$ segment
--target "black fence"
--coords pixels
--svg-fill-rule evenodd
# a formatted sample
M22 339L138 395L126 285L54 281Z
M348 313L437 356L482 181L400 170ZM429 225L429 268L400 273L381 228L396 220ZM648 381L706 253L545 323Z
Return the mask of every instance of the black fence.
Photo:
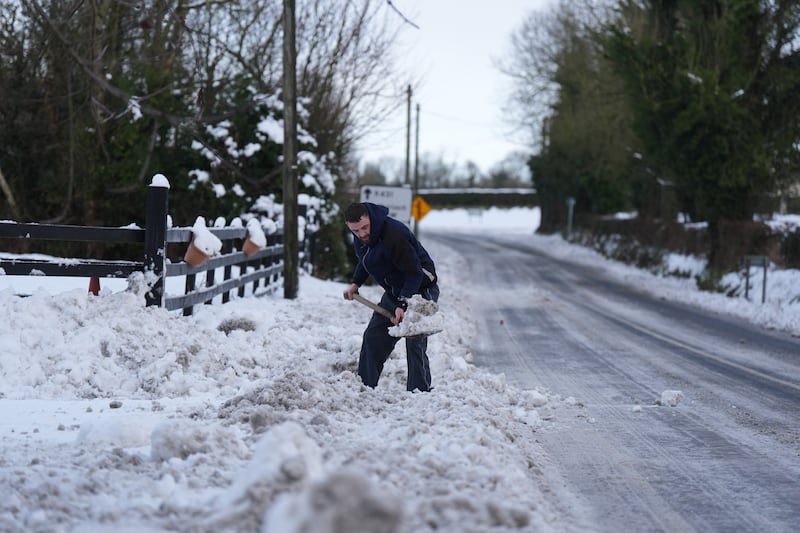
M184 250L191 242L194 234L191 228L167 228L168 187L153 184L148 187L145 228L118 228L7 222L0 222L0 238L141 244L143 248L142 260L99 260L80 258L26 259L16 258L0 258L0 273L22 276L35 275L98 278L127 278L135 272L143 272L150 287L145 296L147 306L156 305L172 310L183 309L184 316L192 314L193 306L203 303L209 304L220 294L222 303L228 302L234 290L239 297L245 296L247 286L252 285L252 294L268 292L277 289L283 278L283 253L282 234L267 235L267 245L248 255L242 250L249 231L244 227L207 228L210 232L222 241L222 251L199 266L193 266L181 260L169 261L167 255L170 245L181 245ZM185 275L185 287L182 295L166 295L165 290L166 278ZM301 266L312 263L311 253L314 234L306 232ZM204 283L197 285L197 276L204 274Z

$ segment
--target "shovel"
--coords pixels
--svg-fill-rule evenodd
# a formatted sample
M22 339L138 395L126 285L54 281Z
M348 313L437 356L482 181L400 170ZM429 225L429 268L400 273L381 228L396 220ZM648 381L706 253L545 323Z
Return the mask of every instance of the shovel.
M434 302L422 301L426 302L418 312L411 303L405 314L404 320L399 325L388 328L390 335L397 337L419 337L431 335L439 332L443 330L441 318L436 313L437 306ZM390 320L395 318L394 314L377 304L363 297L357 293L353 293L353 299L370 308Z

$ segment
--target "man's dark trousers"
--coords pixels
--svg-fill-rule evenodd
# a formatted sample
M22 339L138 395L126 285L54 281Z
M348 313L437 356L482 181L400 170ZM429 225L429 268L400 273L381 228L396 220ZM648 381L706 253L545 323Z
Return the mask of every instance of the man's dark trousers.
M400 338L389 335L387 329L393 325L387 318L376 312L372 316L363 336L362 346L359 361L358 373L365 385L372 387L376 387L386 361ZM408 368L407 390L429 391L431 387L431 376L428 358L426 354L427 346L427 336L406 337L407 364ZM438 285L434 285L422 290L421 294L424 299L438 301L439 293ZM379 304L393 313L398 301L385 292Z

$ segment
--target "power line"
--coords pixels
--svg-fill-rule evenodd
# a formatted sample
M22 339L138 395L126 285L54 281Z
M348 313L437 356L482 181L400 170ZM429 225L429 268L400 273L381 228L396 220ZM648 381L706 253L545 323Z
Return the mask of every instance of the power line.
M434 112L430 111L426 111L426 115L428 115L444 120L477 126L482 127L495 127L498 125L496 123L484 122L479 122L452 116Z

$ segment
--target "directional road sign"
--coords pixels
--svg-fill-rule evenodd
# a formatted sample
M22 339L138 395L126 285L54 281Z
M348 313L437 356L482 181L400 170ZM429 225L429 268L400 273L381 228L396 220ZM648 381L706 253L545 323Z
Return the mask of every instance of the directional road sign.
M412 189L407 187L393 187L385 186L365 185L360 188L360 201L373 203L386 206L389 210L389 216L399 220L409 226L411 219Z

